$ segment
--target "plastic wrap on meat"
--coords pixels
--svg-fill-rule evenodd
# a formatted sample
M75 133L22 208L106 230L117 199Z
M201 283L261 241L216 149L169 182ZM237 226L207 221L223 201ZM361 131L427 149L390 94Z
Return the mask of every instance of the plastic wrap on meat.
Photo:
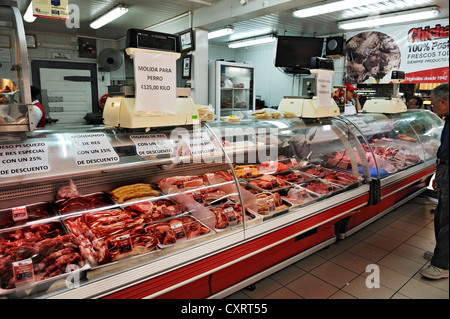
M303 188L297 186L292 188L288 190L287 196L282 196L282 198L295 205L302 204L309 202L315 199L312 195Z
M71 264L76 265L80 267L84 266L84 259L81 257L79 248L80 244L76 237L70 234L61 234L61 228L57 227L55 222L50 224L33 225L6 235L8 233L3 233L3 237L0 241L0 287L3 289L11 289L15 288L15 281L12 266L13 262L31 258L33 263L33 269L36 280L38 281L56 276L66 272L66 267Z
M70 179L69 185L64 186L60 188L57 192L57 193L56 200L65 199L80 197L81 195L72 179Z

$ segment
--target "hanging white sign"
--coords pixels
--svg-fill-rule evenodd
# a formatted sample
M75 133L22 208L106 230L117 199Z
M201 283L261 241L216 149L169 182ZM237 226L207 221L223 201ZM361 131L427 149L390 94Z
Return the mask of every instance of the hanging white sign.
M176 63L177 55L171 53L161 52L147 52L137 51L134 55L134 68L136 87L135 93L136 97L135 106L137 111L163 112L168 113L175 113L176 109Z
M331 108L332 87L332 83L333 71L324 70L320 70L318 71L317 80L317 105L318 107L322 107Z

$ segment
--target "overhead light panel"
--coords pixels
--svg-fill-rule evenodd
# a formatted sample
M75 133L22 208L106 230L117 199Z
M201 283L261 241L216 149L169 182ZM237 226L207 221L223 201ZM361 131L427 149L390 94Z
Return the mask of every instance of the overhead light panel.
M392 24L404 23L404 22L424 20L437 17L439 14L439 8L436 6L432 6L434 7L422 8L423 9L412 10L383 15L366 17L367 18L344 21L338 23L338 27L343 30L347 30L356 29L376 27L383 25Z
M33 5L31 0L30 3L26 10L24 16L23 14L23 18L25 21L30 23L35 21L36 19L36 18L33 14Z
M93 21L89 26L93 29L97 29L109 23L118 18L127 12L128 12L128 7L125 5L121 4L106 13Z
M359 7L385 1L387 0L361 0L357 1L353 0L342 0L338 1L319 5L303 9L300 9L293 12L293 15L298 18L304 18L328 13L333 12L345 10L351 8Z
M238 48L268 43L275 42L277 38L272 33L271 35L260 37L242 40L240 41L229 42L228 45L229 48Z
M234 30L233 26L228 26L225 28L209 32L208 35L208 39L211 39L220 37L232 34L234 31Z

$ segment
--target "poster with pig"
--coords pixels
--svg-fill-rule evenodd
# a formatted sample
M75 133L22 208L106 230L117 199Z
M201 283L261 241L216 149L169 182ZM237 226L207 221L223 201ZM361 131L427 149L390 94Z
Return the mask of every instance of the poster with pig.
M449 70L449 28L448 19L443 19L419 23L381 28L370 30L346 33L346 49L344 75L344 83L389 83L391 79L391 74L393 70L405 71L405 83L435 83L448 82Z

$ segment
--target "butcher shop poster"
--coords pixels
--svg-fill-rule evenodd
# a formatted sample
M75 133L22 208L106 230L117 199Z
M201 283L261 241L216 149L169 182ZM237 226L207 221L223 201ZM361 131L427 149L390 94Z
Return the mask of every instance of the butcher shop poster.
M405 71L405 83L440 83L449 81L449 19L443 19L419 23L399 26L394 26L365 31L351 32L347 33L344 79L344 83L389 83L391 79L391 74L393 70Z

